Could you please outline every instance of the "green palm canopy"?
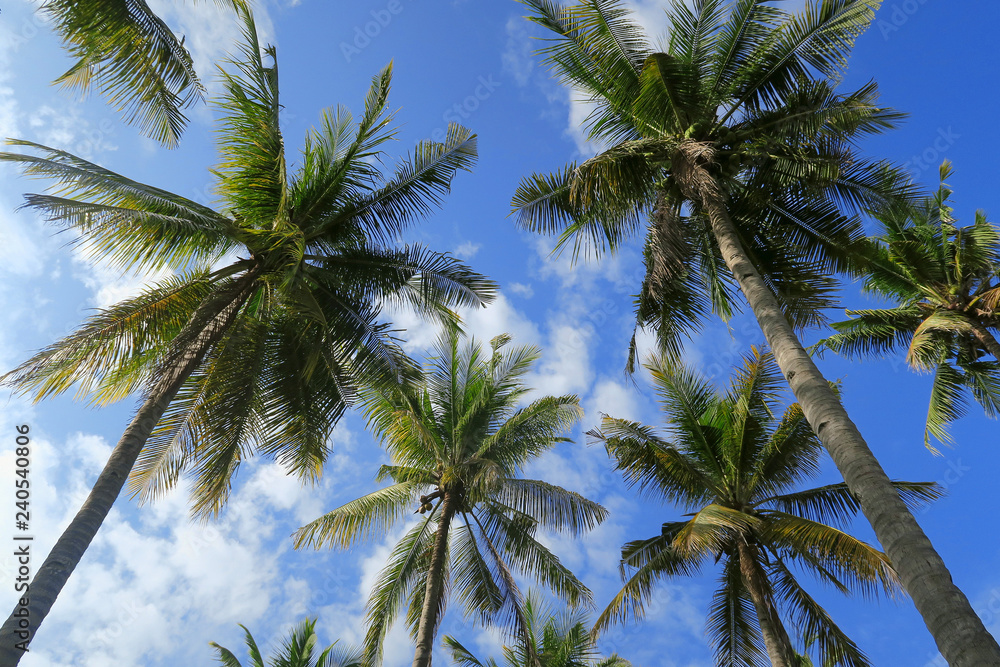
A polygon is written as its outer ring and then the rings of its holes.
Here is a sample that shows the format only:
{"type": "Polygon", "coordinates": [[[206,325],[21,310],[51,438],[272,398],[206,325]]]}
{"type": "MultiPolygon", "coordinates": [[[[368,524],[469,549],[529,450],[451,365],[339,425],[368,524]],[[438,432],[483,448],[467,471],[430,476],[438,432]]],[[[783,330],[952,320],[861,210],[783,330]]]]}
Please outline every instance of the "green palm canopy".
{"type": "MultiPolygon", "coordinates": [[[[724,394],[692,371],[659,358],[648,363],[669,431],[666,440],[649,426],[605,416],[601,428],[588,434],[605,444],[629,486],[637,486],[644,495],[671,503],[691,512],[682,520],[665,522],[659,534],[627,543],[622,550],[622,573],[627,582],[594,625],[597,633],[612,624],[641,617],[659,581],[673,577],[694,575],[715,563],[721,571],[709,612],[707,629],[719,667],[756,666],[769,659],[773,666],[798,666],[794,643],[805,653],[809,647],[830,664],[857,667],[869,664],[860,648],[841,629],[799,582],[802,571],[845,594],[895,594],[899,580],[883,553],[843,531],[860,507],[844,483],[801,489],[802,483],[819,472],[822,445],[808,425],[798,403],[780,410],[781,375],[771,357],[754,349],[733,376],[724,394]],[[793,642],[786,629],[786,620],[795,631],[793,642]]],[[[910,507],[942,495],[935,483],[894,482],[895,488],[910,507]]]]}
{"type": "MultiPolygon", "coordinates": [[[[558,614],[552,614],[537,594],[532,591],[526,597],[524,606],[525,614],[525,632],[516,636],[514,644],[503,648],[504,663],[506,667],[616,667],[631,667],[631,663],[615,655],[607,658],[601,658],[589,630],[586,615],[578,610],[566,610],[558,614]],[[537,662],[533,662],[533,656],[537,657],[537,662]]],[[[446,636],[444,642],[451,654],[455,667],[500,667],[494,658],[490,658],[485,663],[476,658],[473,653],[453,637],[446,636]]]]}
{"type": "MultiPolygon", "coordinates": [[[[557,77],[591,107],[585,126],[591,140],[608,147],[596,156],[551,174],[535,174],[523,180],[511,203],[520,227],[557,238],[558,248],[601,257],[642,236],[645,274],[634,295],[636,327],[655,330],[661,352],[676,360],[682,345],[713,313],[726,318],[739,307],[738,290],[760,324],[765,339],[801,407],[854,494],[944,656],[952,665],[1000,664],[1000,650],[930,542],[798,338],[797,329],[822,321],[821,309],[834,304],[835,273],[859,270],[866,245],[860,215],[912,195],[912,187],[898,169],[860,154],[858,142],[895,126],[902,115],[877,103],[878,91],[874,81],[850,92],[837,92],[854,44],[874,18],[880,0],[807,0],[797,14],[785,10],[789,3],[766,0],[673,0],[666,11],[666,39],[654,46],[631,19],[625,0],[582,0],[565,6],[550,0],[524,0],[534,21],[548,32],[541,53],[557,77]]],[[[634,336],[628,366],[635,368],[634,336]]]]}
{"type": "MultiPolygon", "coordinates": [[[[204,88],[194,69],[191,57],[183,43],[143,0],[46,0],[41,7],[75,63],[55,82],[85,94],[95,88],[146,135],[171,148],[175,147],[187,123],[184,109],[203,98],[204,88]]],[[[246,12],[245,0],[215,0],[220,5],[246,12]]]]}
{"type": "Polygon", "coordinates": [[[850,357],[887,356],[906,348],[906,362],[915,370],[934,373],[926,423],[925,444],[930,447],[930,435],[946,443],[953,442],[946,425],[965,414],[970,395],[994,419],[1000,411],[1000,347],[994,334],[1000,330],[1000,317],[996,310],[1000,297],[1000,233],[981,210],[976,213],[973,225],[957,226],[950,200],[953,191],[943,182],[953,173],[947,161],[941,168],[941,184],[935,195],[918,205],[900,206],[878,217],[884,232],[875,241],[875,259],[868,269],[864,286],[868,293],[897,305],[892,307],[846,311],[850,319],[833,325],[838,333],[823,340],[821,345],[850,357]]]}
{"type": "MultiPolygon", "coordinates": [[[[410,305],[431,318],[452,321],[452,306],[481,306],[495,294],[496,285],[451,257],[394,241],[403,230],[441,204],[457,171],[470,169],[476,159],[476,138],[461,126],[450,127],[445,143],[422,142],[388,174],[381,171],[381,147],[395,135],[388,106],[391,66],[377,74],[357,119],[344,106],[325,111],[320,126],[307,136],[297,171],[289,173],[279,122],[278,71],[273,47],[262,50],[273,62],[265,64],[251,15],[244,15],[244,43],[216,106],[222,117],[218,138],[220,162],[213,172],[220,201],[217,210],[127,178],[62,151],[22,141],[11,142],[29,152],[0,154],[0,160],[17,164],[29,175],[56,179],[55,193],[26,195],[27,205],[75,233],[93,257],[124,269],[174,269],[181,272],[90,318],[83,326],[4,376],[4,382],[39,399],[76,387],[101,404],[141,391],[144,400],[85,504],[31,582],[31,623],[40,623],[131,474],[130,491],[148,501],[174,485],[184,470],[193,474],[193,513],[205,517],[221,510],[240,462],[261,453],[305,479],[317,478],[329,453],[331,432],[361,383],[394,383],[410,366],[381,310],[388,304],[410,305]]],[[[1,650],[14,651],[8,638],[17,623],[10,619],[3,629],[1,650]]]]}
{"type": "MultiPolygon", "coordinates": [[[[241,625],[245,633],[245,641],[251,662],[247,667],[367,667],[361,650],[353,647],[338,647],[336,642],[326,648],[316,655],[318,638],[315,632],[316,620],[306,619],[292,629],[280,649],[266,663],[261,651],[251,633],[246,627],[241,625]]],[[[211,642],[217,653],[217,660],[224,667],[244,667],[230,650],[215,643],[211,642]]]]}
{"type": "Polygon", "coordinates": [[[821,309],[834,304],[835,273],[853,267],[865,237],[858,210],[882,207],[902,186],[889,164],[864,158],[855,147],[860,139],[893,128],[904,115],[877,105],[878,89],[874,82],[847,94],[836,92],[832,82],[807,76],[813,70],[832,75],[844,66],[853,40],[867,27],[877,1],[810,3],[810,11],[798,17],[762,1],[673,3],[667,11],[669,42],[657,48],[649,44],[620,1],[591,0],[564,8],[547,0],[524,0],[534,14],[530,19],[554,33],[541,51],[556,77],[592,108],[586,123],[589,139],[608,148],[595,157],[551,174],[535,174],[523,180],[512,203],[520,227],[557,238],[557,251],[570,250],[573,256],[613,254],[635,237],[642,236],[646,273],[635,299],[636,327],[653,329],[663,350],[676,356],[685,338],[697,333],[711,314],[727,319],[740,309],[737,283],[720,250],[705,199],[708,192],[725,207],[741,246],[787,317],[798,327],[821,322],[821,309]]]}
{"type": "Polygon", "coordinates": [[[601,522],[608,515],[602,506],[547,482],[521,478],[524,465],[566,438],[560,436],[582,416],[577,396],[546,396],[518,408],[528,391],[522,380],[540,353],[533,347],[506,348],[509,336],[495,337],[488,352],[473,340],[462,344],[458,330],[450,327],[441,337],[422,375],[398,386],[366,392],[362,402],[370,425],[392,457],[392,465],[382,466],[376,479],[393,481],[389,486],[346,504],[298,530],[296,546],[335,546],[346,548],[363,541],[380,538],[416,511],[422,514],[393,549],[388,565],[380,574],[368,602],[366,652],[373,665],[381,662],[384,637],[403,609],[416,642],[415,667],[429,666],[434,639],[449,597],[457,595],[467,613],[481,623],[526,633],[527,621],[524,600],[514,577],[516,572],[541,582],[572,606],[591,601],[591,593],[537,538],[539,528],[579,535],[601,522]]]}

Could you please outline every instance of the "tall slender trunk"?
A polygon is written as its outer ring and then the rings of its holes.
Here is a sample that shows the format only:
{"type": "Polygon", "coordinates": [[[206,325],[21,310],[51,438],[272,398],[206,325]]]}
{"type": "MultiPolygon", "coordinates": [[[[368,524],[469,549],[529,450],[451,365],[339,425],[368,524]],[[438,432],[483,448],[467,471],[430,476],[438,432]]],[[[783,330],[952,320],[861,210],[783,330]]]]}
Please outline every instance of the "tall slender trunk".
{"type": "Polygon", "coordinates": [[[977,667],[1000,666],[1000,647],[987,630],[963,593],[953,582],[947,567],[902,500],[828,383],[801,344],[774,297],[749,259],[721,198],[705,188],[698,193],[727,266],[737,280],[757,319],[775,359],[811,426],[830,454],[852,493],[856,496],[865,515],[944,657],[952,667],[977,667]]]}
{"type": "Polygon", "coordinates": [[[973,314],[966,317],[967,318],[974,335],[977,339],[997,361],[1000,361],[1000,344],[987,328],[980,323],[973,314]]]}
{"type": "Polygon", "coordinates": [[[63,532],[22,595],[28,598],[28,604],[22,607],[19,603],[0,629],[0,667],[15,667],[25,652],[18,645],[25,646],[31,640],[109,513],[154,427],[182,385],[199,364],[210,346],[221,336],[236,314],[253,276],[247,274],[228,289],[200,305],[178,336],[178,340],[186,341],[150,391],[114,449],[88,497],[69,525],[63,532]]]}
{"type": "Polygon", "coordinates": [[[417,639],[413,667],[430,667],[441,599],[444,589],[445,568],[448,546],[448,533],[454,513],[454,500],[451,492],[445,491],[441,506],[441,519],[435,536],[422,609],[417,631],[417,639]]]}
{"type": "Polygon", "coordinates": [[[755,608],[765,645],[772,667],[795,667],[797,660],[791,641],[773,603],[773,596],[768,593],[770,587],[758,562],[756,547],[740,540],[738,547],[741,574],[749,592],[755,608]]]}

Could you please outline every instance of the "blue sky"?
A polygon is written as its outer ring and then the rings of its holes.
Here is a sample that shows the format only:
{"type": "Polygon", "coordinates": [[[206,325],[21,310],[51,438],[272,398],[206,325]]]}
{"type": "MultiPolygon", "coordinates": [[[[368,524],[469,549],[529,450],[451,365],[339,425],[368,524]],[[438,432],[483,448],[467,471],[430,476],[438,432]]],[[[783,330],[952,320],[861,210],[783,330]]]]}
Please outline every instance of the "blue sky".
{"type": "MultiPolygon", "coordinates": [[[[617,556],[621,543],[653,534],[678,511],[639,500],[622,487],[601,449],[587,446],[582,433],[597,423],[601,412],[658,424],[657,411],[643,379],[634,387],[621,375],[631,326],[630,298],[641,274],[640,255],[630,247],[614,260],[572,267],[566,258],[549,258],[550,243],[517,230],[508,216],[510,199],[522,175],[550,170],[591,151],[578,126],[586,111],[531,57],[533,31],[512,0],[328,2],[266,2],[256,10],[260,31],[278,47],[286,143],[294,153],[323,108],[340,103],[359,110],[371,77],[391,59],[396,67],[391,102],[402,125],[394,156],[456,119],[480,134],[480,162],[472,174],[459,174],[445,208],[407,235],[440,251],[451,251],[503,285],[502,296],[486,310],[467,314],[467,328],[482,339],[505,331],[545,352],[530,381],[541,393],[578,393],[587,413],[573,440],[534,464],[528,473],[585,494],[611,509],[611,519],[584,540],[551,537],[550,545],[592,589],[601,608],[618,589],[617,556]]],[[[305,522],[376,487],[371,479],[384,456],[355,414],[347,416],[334,437],[334,454],[321,485],[304,488],[267,460],[243,465],[232,500],[219,521],[204,526],[188,521],[184,489],[149,507],[121,498],[23,660],[24,667],[212,664],[211,640],[237,650],[243,644],[237,622],[248,625],[262,644],[272,642],[298,619],[318,616],[321,642],[360,640],[366,591],[397,536],[349,551],[294,552],[288,535],[305,522]]],[[[884,103],[911,114],[902,129],[868,142],[868,153],[906,163],[919,181],[933,188],[941,160],[953,160],[956,215],[967,221],[978,207],[1000,218],[996,162],[1000,133],[992,120],[998,99],[995,35],[1000,6],[924,0],[885,2],[872,29],[859,41],[844,86],[854,88],[875,77],[884,103]]],[[[910,373],[899,358],[858,365],[827,356],[821,366],[830,378],[841,378],[846,406],[892,478],[941,481],[950,494],[918,517],[965,592],[994,633],[1000,628],[1000,552],[992,503],[998,462],[997,425],[974,410],[953,428],[958,446],[935,458],[921,446],[929,379],[910,373]]],[[[140,137],[97,97],[82,102],[46,84],[68,67],[55,39],[34,20],[34,4],[10,0],[0,16],[0,136],[25,138],[79,154],[126,175],[204,202],[211,200],[212,110],[197,108],[179,150],[167,151],[140,137]]],[[[87,313],[135,291],[148,276],[120,276],[91,262],[19,203],[23,193],[43,188],[4,167],[0,173],[0,364],[4,371],[76,327],[87,313]]],[[[32,469],[36,565],[77,508],[135,407],[129,402],[98,410],[64,396],[35,405],[3,396],[0,429],[0,541],[12,523],[14,425],[28,423],[34,438],[32,469]]],[[[602,646],[649,667],[711,665],[703,624],[715,573],[663,585],[645,623],[612,631],[602,646]]],[[[877,665],[943,665],[920,619],[907,601],[872,603],[844,598],[811,587],[877,665]]],[[[238,32],[212,3],[155,2],[170,25],[184,35],[206,80],[238,32]]],[[[729,327],[712,327],[686,349],[687,357],[719,381],[760,336],[752,319],[739,316],[729,327]]],[[[442,628],[486,655],[498,645],[495,637],[464,624],[458,606],[451,607],[442,628]]],[[[418,357],[434,338],[433,329],[402,312],[395,321],[407,329],[408,348],[418,357]]],[[[634,9],[653,36],[665,29],[658,0],[639,0],[634,9]]],[[[10,550],[0,544],[0,608],[12,607],[10,550]]],[[[412,651],[400,627],[389,642],[386,665],[408,664],[412,651]]],[[[847,285],[844,304],[858,306],[867,302],[847,285]]],[[[870,539],[870,530],[859,521],[856,533],[870,539]]],[[[829,465],[820,483],[837,479],[829,465]]]]}

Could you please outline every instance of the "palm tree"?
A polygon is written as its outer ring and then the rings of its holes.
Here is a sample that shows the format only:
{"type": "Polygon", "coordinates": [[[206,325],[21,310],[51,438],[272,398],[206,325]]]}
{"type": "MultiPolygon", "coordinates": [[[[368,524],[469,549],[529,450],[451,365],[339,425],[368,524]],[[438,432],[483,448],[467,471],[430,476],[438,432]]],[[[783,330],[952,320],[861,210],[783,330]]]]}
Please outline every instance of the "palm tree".
{"type": "MultiPolygon", "coordinates": [[[[55,31],[62,39],[75,64],[55,82],[85,94],[95,87],[124,115],[129,123],[136,123],[144,134],[171,148],[176,146],[187,122],[183,110],[204,97],[204,88],[194,69],[191,57],[182,42],[143,0],[46,0],[40,9],[48,16],[55,31]]],[[[245,11],[245,0],[216,0],[217,4],[245,11]]]]}
{"type": "Polygon", "coordinates": [[[847,311],[849,320],[832,325],[839,332],[821,341],[821,345],[850,357],[887,355],[907,346],[906,362],[917,371],[933,371],[933,381],[925,431],[925,444],[930,447],[930,435],[946,443],[952,442],[946,424],[962,416],[970,393],[990,417],[996,417],[1000,408],[1000,344],[993,333],[1000,330],[1000,315],[996,310],[1000,294],[1000,233],[980,210],[971,225],[958,227],[952,215],[951,190],[944,182],[952,173],[951,165],[946,161],[941,168],[941,184],[936,194],[918,206],[899,206],[879,217],[884,233],[875,240],[874,259],[868,270],[864,287],[869,293],[899,305],[895,307],[847,311]]]}
{"type": "Polygon", "coordinates": [[[381,467],[377,480],[391,479],[393,484],[341,506],[297,531],[296,546],[349,546],[383,536],[416,508],[422,517],[395,546],[389,562],[377,580],[368,603],[366,653],[373,665],[381,663],[383,638],[404,604],[409,603],[406,620],[417,643],[413,667],[429,667],[435,635],[451,591],[458,595],[467,613],[476,615],[481,623],[526,630],[526,620],[522,597],[514,578],[516,570],[545,584],[572,606],[591,601],[590,591],[535,537],[538,528],[581,534],[602,521],[607,514],[603,507],[561,487],[519,477],[523,465],[566,438],[558,436],[577,421],[582,413],[576,396],[543,397],[520,409],[516,406],[529,390],[520,380],[539,356],[536,347],[520,347],[504,352],[509,336],[494,338],[488,355],[474,340],[460,346],[458,330],[449,327],[436,343],[435,356],[421,377],[395,387],[364,392],[363,403],[369,424],[392,456],[392,465],[381,467]]]}
{"type": "MultiPolygon", "coordinates": [[[[594,641],[588,629],[586,616],[578,611],[567,610],[556,616],[547,610],[539,598],[533,592],[529,592],[524,603],[526,633],[517,636],[515,645],[504,647],[505,667],[534,667],[537,663],[542,667],[631,667],[631,663],[615,655],[608,658],[600,658],[594,641]],[[532,662],[532,652],[538,659],[538,663],[532,662]]],[[[458,667],[499,667],[498,663],[492,658],[483,663],[455,638],[446,635],[444,642],[452,654],[452,658],[458,667]]]]}
{"type": "Polygon", "coordinates": [[[676,356],[683,337],[697,330],[711,309],[725,318],[736,308],[730,294],[738,287],[759,322],[767,342],[806,417],[833,458],[943,654],[951,665],[1000,665],[1000,647],[986,629],[829,386],[798,339],[796,328],[819,320],[818,306],[830,305],[834,271],[850,268],[863,241],[862,224],[852,211],[883,208],[893,196],[912,194],[897,170],[857,155],[856,141],[893,126],[900,114],[876,106],[877,88],[873,82],[849,94],[836,94],[831,81],[844,71],[854,40],[869,26],[880,0],[809,0],[801,13],[789,14],[766,0],[673,2],[668,12],[669,41],[659,52],[649,45],[621,0],[586,0],[566,8],[547,0],[524,0],[534,13],[532,19],[554,33],[543,52],[561,80],[577,89],[594,108],[587,122],[591,139],[612,145],[595,157],[551,175],[534,175],[524,180],[513,201],[520,226],[534,232],[559,235],[560,246],[598,255],[615,251],[645,225],[645,276],[636,299],[638,325],[656,328],[661,347],[676,356]]]}
{"type": "MultiPolygon", "coordinates": [[[[292,629],[280,652],[271,657],[267,663],[275,667],[367,667],[360,650],[352,647],[336,648],[337,641],[322,651],[318,657],[314,655],[318,640],[315,630],[315,620],[307,619],[292,629]]],[[[245,631],[245,640],[251,660],[249,667],[266,667],[261,651],[249,630],[245,626],[239,625],[245,631]]],[[[216,649],[218,662],[225,667],[244,667],[231,651],[211,641],[210,645],[216,649]]]]}
{"type": "MultiPolygon", "coordinates": [[[[219,512],[241,461],[260,451],[306,479],[318,477],[329,450],[329,435],[361,382],[394,382],[408,364],[380,310],[385,303],[411,304],[423,313],[449,319],[449,306],[480,306],[494,294],[495,285],[450,257],[416,246],[396,247],[397,233],[441,203],[457,170],[470,168],[476,159],[475,136],[453,125],[444,143],[424,142],[388,176],[379,170],[379,146],[395,135],[387,109],[391,67],[376,76],[357,123],[344,107],[324,114],[321,127],[307,137],[298,172],[288,175],[279,122],[277,64],[264,65],[251,15],[245,13],[245,40],[238,74],[223,74],[226,89],[217,105],[223,120],[219,138],[221,162],[215,171],[222,206],[219,212],[168,192],[129,179],[57,149],[16,141],[40,155],[5,153],[0,159],[20,164],[28,174],[58,179],[58,195],[28,194],[27,204],[77,232],[94,254],[124,268],[178,268],[184,271],[90,318],[80,329],[40,352],[5,377],[6,382],[38,399],[77,386],[102,404],[142,390],[144,399],[84,504],[30,583],[31,638],[103,521],[132,471],[131,491],[148,501],[173,485],[183,470],[194,471],[193,512],[203,517],[219,512]]],[[[11,616],[0,631],[0,665],[14,664],[23,653],[14,649],[17,619],[11,616]]]]}
{"type": "MultiPolygon", "coordinates": [[[[802,587],[793,571],[805,571],[846,594],[853,590],[865,594],[896,592],[898,580],[885,554],[842,531],[858,511],[859,503],[844,483],[800,490],[799,483],[818,473],[822,446],[796,403],[780,411],[778,401],[782,378],[771,356],[754,349],[734,375],[726,393],[720,393],[698,374],[660,358],[647,363],[669,427],[670,440],[661,439],[650,426],[605,416],[601,429],[588,434],[604,443],[629,485],[690,511],[685,520],[664,523],[659,535],[627,543],[622,550],[622,572],[632,574],[594,626],[597,633],[612,623],[641,616],[657,582],[662,578],[693,575],[713,560],[721,565],[720,585],[713,595],[707,628],[719,666],[759,665],[761,637],[772,666],[797,667],[798,658],[781,616],[789,617],[802,638],[812,637],[821,656],[836,665],[855,667],[869,664],[861,650],[802,587]]],[[[942,490],[934,483],[893,482],[894,488],[908,505],[938,498],[942,490]]]]}

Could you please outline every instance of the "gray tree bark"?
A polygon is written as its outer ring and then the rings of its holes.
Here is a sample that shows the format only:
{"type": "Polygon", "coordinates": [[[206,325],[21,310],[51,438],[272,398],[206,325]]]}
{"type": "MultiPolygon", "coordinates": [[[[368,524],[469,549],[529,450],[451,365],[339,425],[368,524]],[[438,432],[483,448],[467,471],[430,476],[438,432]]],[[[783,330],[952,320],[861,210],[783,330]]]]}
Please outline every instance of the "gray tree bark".
{"type": "Polygon", "coordinates": [[[735,227],[721,198],[712,192],[701,190],[699,198],[709,216],[712,230],[727,266],[737,280],[759,323],[775,359],[811,426],[826,448],[862,509],[943,656],[952,667],[977,667],[1000,666],[1000,647],[987,630],[964,594],[953,582],[947,567],[900,497],[830,386],[801,344],[772,294],[745,252],[735,227]]]}
{"type": "Polygon", "coordinates": [[[774,605],[772,596],[768,594],[769,586],[765,579],[765,574],[759,566],[756,547],[752,546],[741,540],[738,547],[741,573],[746,584],[756,611],[761,632],[772,667],[795,667],[797,660],[794,648],[774,605]]]}
{"type": "Polygon", "coordinates": [[[976,338],[998,362],[1000,359],[1000,344],[990,332],[987,327],[983,326],[973,315],[969,315],[968,320],[976,338]]]}
{"type": "Polygon", "coordinates": [[[184,382],[197,367],[212,344],[218,340],[236,315],[253,277],[249,274],[238,281],[233,288],[203,303],[178,335],[179,339],[189,338],[171,365],[155,383],[117,444],[83,505],[59,538],[30,582],[28,590],[21,596],[28,598],[28,606],[18,604],[0,629],[0,667],[15,667],[26,652],[16,645],[33,639],[42,622],[50,611],[56,599],[97,533],[119,495],[141,451],[160,418],[184,382]]]}
{"type": "Polygon", "coordinates": [[[454,513],[453,498],[449,492],[445,490],[441,506],[441,517],[435,537],[422,608],[417,631],[417,639],[413,667],[431,667],[434,639],[438,624],[438,615],[441,597],[444,591],[445,566],[448,547],[448,533],[454,513]]]}

